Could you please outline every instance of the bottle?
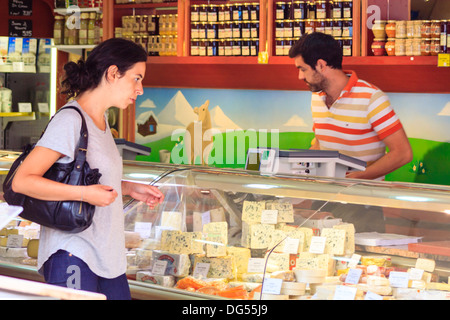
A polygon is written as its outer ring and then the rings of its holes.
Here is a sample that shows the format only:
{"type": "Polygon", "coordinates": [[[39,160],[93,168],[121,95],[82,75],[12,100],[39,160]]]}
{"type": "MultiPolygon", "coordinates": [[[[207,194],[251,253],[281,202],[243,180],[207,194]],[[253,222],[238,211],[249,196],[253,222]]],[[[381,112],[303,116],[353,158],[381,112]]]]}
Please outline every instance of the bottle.
{"type": "Polygon", "coordinates": [[[64,16],[58,15],[56,15],[55,18],[53,34],[54,42],[55,45],[60,45],[64,43],[64,16]]]}
{"type": "Polygon", "coordinates": [[[89,15],[88,30],[88,44],[91,45],[95,44],[95,28],[96,18],[96,14],[95,12],[91,12],[89,15]]]}

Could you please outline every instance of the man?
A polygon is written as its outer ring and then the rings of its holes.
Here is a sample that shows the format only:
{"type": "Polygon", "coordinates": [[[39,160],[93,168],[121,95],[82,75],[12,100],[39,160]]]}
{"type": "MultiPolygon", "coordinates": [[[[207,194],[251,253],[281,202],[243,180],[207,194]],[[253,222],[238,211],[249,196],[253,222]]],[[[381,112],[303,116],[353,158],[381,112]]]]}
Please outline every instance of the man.
{"type": "Polygon", "coordinates": [[[391,107],[388,97],[376,87],[358,78],[354,72],[347,73],[342,70],[342,49],[337,41],[331,36],[317,32],[305,35],[290,48],[289,57],[294,59],[295,65],[299,71],[299,79],[304,80],[313,93],[311,105],[314,123],[313,128],[316,137],[311,149],[336,150],[341,153],[367,162],[367,167],[365,171],[355,171],[347,174],[347,178],[374,179],[382,179],[387,174],[399,168],[412,160],[412,151],[404,130],[397,116],[391,107]],[[386,154],[386,146],[389,150],[386,154]]]}

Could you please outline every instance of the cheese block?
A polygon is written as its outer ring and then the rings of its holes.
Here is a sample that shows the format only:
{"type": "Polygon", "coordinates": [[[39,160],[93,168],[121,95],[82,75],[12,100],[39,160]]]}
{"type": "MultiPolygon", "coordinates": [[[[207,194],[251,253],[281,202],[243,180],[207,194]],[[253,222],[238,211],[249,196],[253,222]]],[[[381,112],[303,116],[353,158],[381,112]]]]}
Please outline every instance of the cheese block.
{"type": "Polygon", "coordinates": [[[181,231],[177,230],[167,230],[165,229],[161,231],[161,250],[171,252],[171,249],[175,240],[176,235],[181,234],[181,231]]]}
{"type": "Polygon", "coordinates": [[[274,252],[284,252],[285,240],[287,236],[285,231],[277,229],[276,229],[272,231],[271,237],[271,241],[268,247],[268,249],[271,249],[275,247],[274,252]]]}
{"type": "Polygon", "coordinates": [[[202,232],[180,232],[173,235],[173,239],[171,239],[168,247],[168,251],[172,253],[185,254],[190,254],[203,253],[203,247],[202,232]]]}
{"type": "Polygon", "coordinates": [[[249,223],[243,222],[242,227],[242,232],[241,245],[248,248],[255,249],[266,249],[270,246],[272,239],[272,234],[275,229],[275,226],[270,224],[263,224],[249,223]]]}
{"type": "Polygon", "coordinates": [[[390,286],[390,283],[388,278],[376,276],[369,275],[367,278],[367,285],[372,286],[390,286]]]}
{"type": "Polygon", "coordinates": [[[252,282],[251,282],[232,281],[228,283],[228,286],[232,288],[242,286],[246,291],[250,292],[255,289],[261,285],[260,283],[252,282]]]}
{"type": "Polygon", "coordinates": [[[327,274],[326,270],[316,269],[318,270],[306,270],[294,268],[293,270],[296,278],[297,283],[298,282],[313,283],[321,283],[325,282],[326,272],[327,274]]]}
{"type": "Polygon", "coordinates": [[[355,251],[355,228],[353,224],[349,223],[343,223],[333,226],[334,229],[344,230],[346,231],[345,246],[345,253],[346,255],[350,255],[354,253],[355,251]]]}
{"type": "Polygon", "coordinates": [[[292,203],[285,201],[281,201],[275,200],[273,201],[266,201],[266,210],[276,210],[278,211],[277,220],[278,223],[293,223],[294,221],[294,212],[292,203]]]}
{"type": "Polygon", "coordinates": [[[272,252],[271,254],[267,254],[265,258],[267,260],[266,265],[266,272],[270,272],[269,273],[278,271],[289,270],[290,264],[290,255],[287,253],[280,253],[272,252]]]}
{"type": "Polygon", "coordinates": [[[212,209],[210,211],[210,222],[224,222],[226,221],[225,212],[224,208],[222,207],[214,209],[212,209]]]}
{"type": "Polygon", "coordinates": [[[38,257],[39,239],[30,239],[27,245],[27,255],[31,258],[32,258],[36,259],[38,257]]]}
{"type": "Polygon", "coordinates": [[[153,250],[140,249],[136,249],[135,252],[135,263],[137,267],[142,268],[151,268],[152,266],[152,254],[153,250]]]}
{"type": "Polygon", "coordinates": [[[263,293],[262,296],[260,292],[255,292],[253,298],[253,300],[289,300],[289,295],[281,294],[271,294],[263,293]]]}
{"type": "Polygon", "coordinates": [[[125,231],[125,247],[129,249],[138,248],[140,247],[141,243],[141,238],[139,233],[135,232],[125,231]]]}
{"type": "Polygon", "coordinates": [[[276,278],[281,279],[286,282],[291,282],[295,281],[295,276],[292,270],[284,270],[282,271],[276,271],[270,274],[270,278],[276,278]]]}
{"type": "Polygon", "coordinates": [[[303,252],[309,252],[311,243],[311,240],[313,236],[313,231],[311,228],[303,227],[298,227],[299,231],[303,232],[304,236],[304,241],[303,252]]]}
{"type": "MultiPolygon", "coordinates": [[[[246,273],[241,276],[243,282],[261,283],[263,283],[262,282],[264,278],[264,274],[262,273],[246,273]]],[[[267,277],[267,274],[266,275],[267,277]]]]}
{"type": "Polygon", "coordinates": [[[203,229],[203,213],[199,212],[193,212],[193,231],[195,232],[200,231],[200,233],[203,229]]]}
{"type": "Polygon", "coordinates": [[[426,284],[426,289],[429,290],[435,290],[450,291],[450,284],[443,283],[431,282],[426,284]]]}
{"type": "Polygon", "coordinates": [[[416,261],[415,268],[423,270],[429,272],[433,272],[435,268],[435,261],[431,259],[418,258],[416,261]]]}
{"type": "Polygon", "coordinates": [[[306,291],[306,283],[296,282],[289,282],[283,281],[281,288],[280,294],[295,295],[304,295],[306,291]]]}
{"type": "Polygon", "coordinates": [[[208,243],[206,243],[206,257],[215,257],[226,256],[227,252],[228,236],[228,226],[227,222],[211,222],[203,226],[203,234],[205,238],[208,243]]]}
{"type": "Polygon", "coordinates": [[[218,278],[235,279],[236,275],[233,271],[234,262],[234,258],[232,256],[214,257],[208,257],[204,255],[196,255],[194,261],[194,268],[193,273],[198,263],[206,263],[210,265],[208,271],[207,278],[218,278]]]}
{"type": "Polygon", "coordinates": [[[19,229],[15,228],[4,228],[0,230],[0,236],[7,236],[11,234],[19,234],[19,229]]]}
{"type": "Polygon", "coordinates": [[[161,221],[160,226],[168,228],[171,228],[175,230],[182,230],[182,213],[173,211],[173,212],[168,211],[164,211],[161,216],[161,221]]]}
{"type": "Polygon", "coordinates": [[[189,274],[190,262],[188,254],[174,254],[164,251],[154,250],[152,254],[152,261],[153,263],[158,260],[167,261],[167,263],[165,275],[182,276],[186,276],[189,274]]]}
{"type": "MultiPolygon", "coordinates": [[[[17,236],[19,234],[12,233],[7,236],[4,236],[0,237],[0,246],[5,247],[7,247],[8,243],[8,239],[10,235],[15,235],[17,236]]],[[[26,238],[22,238],[22,242],[21,247],[23,248],[27,247],[29,241],[30,240],[26,238]]]]}
{"type": "Polygon", "coordinates": [[[11,258],[26,258],[27,256],[27,248],[16,248],[0,247],[0,257],[11,258]]]}
{"type": "Polygon", "coordinates": [[[391,266],[391,258],[388,256],[362,256],[361,259],[361,264],[367,266],[371,265],[375,265],[381,267],[387,267],[391,266]]]}
{"type": "Polygon", "coordinates": [[[251,257],[251,253],[250,249],[246,248],[238,247],[227,247],[227,255],[235,257],[234,258],[234,264],[235,262],[234,269],[239,279],[242,274],[247,273],[249,260],[251,257]]]}
{"type": "Polygon", "coordinates": [[[282,229],[286,234],[287,237],[295,239],[299,239],[299,244],[297,252],[299,253],[305,251],[305,233],[302,228],[298,228],[293,226],[285,225],[282,229]]]}
{"type": "Polygon", "coordinates": [[[157,275],[153,275],[151,272],[147,271],[138,271],[136,274],[136,280],[148,283],[159,285],[165,287],[173,287],[175,284],[175,277],[173,276],[157,275]]]}
{"type": "Polygon", "coordinates": [[[391,295],[393,291],[392,288],[393,287],[382,285],[375,285],[361,284],[357,284],[356,287],[360,290],[364,292],[368,292],[369,291],[379,295],[386,296],[391,295]]]}
{"type": "Polygon", "coordinates": [[[299,258],[296,259],[296,263],[295,267],[299,269],[311,270],[316,269],[320,269],[325,270],[328,276],[334,275],[335,265],[335,260],[332,255],[326,254],[316,254],[307,252],[303,252],[299,254],[299,258]]]}
{"type": "Polygon", "coordinates": [[[261,223],[262,211],[265,210],[265,205],[266,207],[265,201],[245,201],[243,202],[242,215],[242,221],[248,222],[251,223],[261,223]]]}
{"type": "Polygon", "coordinates": [[[325,248],[324,253],[336,255],[344,255],[345,253],[346,231],[338,229],[330,228],[323,228],[321,232],[321,236],[326,238],[325,244],[325,248]]]}

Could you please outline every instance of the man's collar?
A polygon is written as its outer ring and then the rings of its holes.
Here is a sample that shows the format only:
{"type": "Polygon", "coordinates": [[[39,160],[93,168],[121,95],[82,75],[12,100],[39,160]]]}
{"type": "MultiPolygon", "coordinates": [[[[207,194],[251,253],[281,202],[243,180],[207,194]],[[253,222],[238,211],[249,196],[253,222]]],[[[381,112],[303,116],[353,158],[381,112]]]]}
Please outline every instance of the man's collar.
{"type": "Polygon", "coordinates": [[[352,88],[356,85],[357,81],[359,80],[355,72],[351,70],[347,70],[349,71],[343,71],[348,77],[349,75],[349,79],[346,85],[342,91],[345,92],[350,92],[352,88]]]}

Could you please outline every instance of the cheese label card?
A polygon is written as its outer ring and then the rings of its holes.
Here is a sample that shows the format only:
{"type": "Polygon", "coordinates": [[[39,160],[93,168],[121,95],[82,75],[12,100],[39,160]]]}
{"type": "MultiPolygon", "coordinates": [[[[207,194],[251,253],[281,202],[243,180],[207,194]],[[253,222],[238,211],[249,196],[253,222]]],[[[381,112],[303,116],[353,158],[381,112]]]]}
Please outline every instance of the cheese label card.
{"type": "Polygon", "coordinates": [[[7,239],[7,243],[6,247],[11,248],[20,248],[22,247],[23,239],[24,236],[23,235],[15,234],[10,234],[7,239]]]}
{"type": "Polygon", "coordinates": [[[297,254],[300,241],[300,239],[296,239],[287,237],[284,241],[285,244],[283,250],[284,253],[295,254],[297,254]]]}
{"type": "Polygon", "coordinates": [[[207,224],[211,222],[211,216],[210,211],[205,211],[207,212],[202,213],[202,225],[203,225],[207,224]]]}
{"type": "Polygon", "coordinates": [[[312,253],[323,254],[325,249],[326,239],[325,237],[315,236],[314,235],[311,239],[311,242],[309,252],[312,253]]]}
{"type": "Polygon", "coordinates": [[[360,278],[362,274],[362,269],[350,269],[345,280],[345,283],[352,284],[358,284],[360,278]]]}
{"type": "Polygon", "coordinates": [[[363,300],[383,300],[383,297],[382,296],[377,294],[370,291],[367,291],[366,296],[365,294],[365,299],[363,300]]]}
{"type": "Polygon", "coordinates": [[[247,271],[250,273],[260,273],[264,272],[265,263],[265,259],[263,258],[250,258],[248,262],[248,264],[247,271]]]}
{"type": "Polygon", "coordinates": [[[282,282],[283,284],[283,279],[271,278],[267,278],[263,280],[262,289],[262,293],[273,294],[280,294],[281,290],[282,282]]]}
{"type": "Polygon", "coordinates": [[[352,287],[339,285],[337,286],[336,287],[334,296],[334,300],[354,300],[356,295],[357,288],[356,287],[352,287]]]}
{"type": "Polygon", "coordinates": [[[406,288],[408,287],[409,275],[407,272],[403,272],[391,271],[389,275],[389,281],[391,286],[393,287],[402,288],[406,288]]]}
{"type": "Polygon", "coordinates": [[[206,278],[210,268],[210,263],[203,263],[200,262],[196,263],[193,275],[196,278],[206,278]]]}
{"type": "Polygon", "coordinates": [[[423,276],[424,272],[424,270],[416,268],[410,268],[409,273],[409,279],[412,280],[421,280],[423,276]]]}
{"type": "Polygon", "coordinates": [[[134,231],[138,233],[139,233],[142,238],[149,238],[151,233],[152,225],[152,223],[150,222],[136,222],[135,225],[134,231]]]}
{"type": "Polygon", "coordinates": [[[348,267],[351,268],[355,268],[358,264],[361,258],[361,255],[355,254],[354,253],[351,257],[350,261],[348,263],[348,267]]]}
{"type": "Polygon", "coordinates": [[[157,275],[165,275],[166,270],[167,266],[167,261],[162,260],[158,260],[153,264],[152,273],[152,274],[157,275]]]}
{"type": "Polygon", "coordinates": [[[278,214],[278,210],[263,210],[261,216],[261,223],[264,224],[277,224],[278,214]]]}

